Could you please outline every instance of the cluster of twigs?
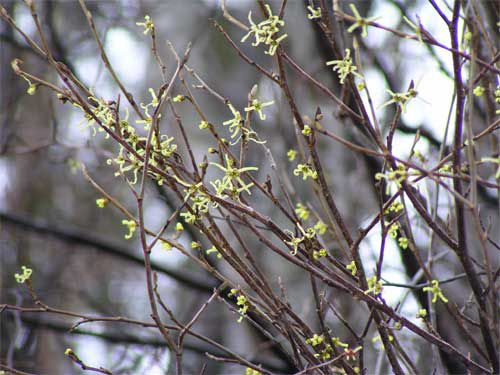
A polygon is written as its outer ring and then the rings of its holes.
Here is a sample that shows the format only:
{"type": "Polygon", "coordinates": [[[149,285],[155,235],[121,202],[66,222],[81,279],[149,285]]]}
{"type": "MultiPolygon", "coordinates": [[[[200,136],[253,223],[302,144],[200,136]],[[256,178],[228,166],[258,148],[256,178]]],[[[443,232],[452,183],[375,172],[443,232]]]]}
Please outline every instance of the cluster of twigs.
{"type": "MultiPolygon", "coordinates": [[[[82,165],[83,174],[107,202],[123,213],[131,235],[137,232],[141,246],[151,321],[140,321],[120,316],[98,317],[51,307],[40,300],[30,279],[25,281],[35,307],[1,305],[1,310],[59,315],[78,319],[71,330],[93,322],[116,322],[157,329],[172,354],[177,374],[183,374],[185,339],[188,334],[207,344],[209,360],[242,365],[249,374],[281,372],[273,364],[249,359],[193,329],[210,303],[219,298],[262,335],[286,363],[286,371],[298,373],[372,373],[374,365],[363,360],[371,327],[375,327],[392,373],[421,373],[414,354],[408,351],[397,337],[403,334],[415,336],[461,363],[471,373],[499,373],[498,272],[498,244],[480,214],[478,189],[499,189],[498,180],[479,175],[474,143],[495,135],[500,123],[493,116],[479,132],[474,134],[470,117],[475,110],[472,89],[498,73],[498,52],[493,45],[489,61],[476,54],[481,38],[489,41],[488,31],[477,27],[471,11],[462,14],[462,2],[455,0],[450,19],[434,2],[430,2],[449,29],[451,45],[439,41],[419,23],[411,34],[383,26],[379,23],[342,11],[336,0],[331,10],[325,1],[310,4],[317,27],[323,35],[339,72],[347,66],[340,96],[303,69],[286,50],[269,29],[278,26],[285,16],[287,1],[283,1],[274,16],[262,1],[258,1],[264,23],[248,26],[229,13],[224,0],[222,6],[225,18],[246,32],[254,32],[258,41],[275,47],[276,72],[270,71],[250,58],[220,23],[213,23],[241,59],[277,85],[291,113],[299,151],[289,158],[301,160],[295,172],[314,194],[317,224],[309,229],[307,222],[312,206],[297,208],[298,200],[273,157],[270,148],[250,126],[262,105],[254,88],[248,95],[248,109],[242,117],[227,98],[205,82],[189,64],[190,45],[181,56],[169,45],[177,64],[170,77],[157,48],[157,37],[153,22],[143,24],[151,39],[151,50],[158,64],[163,81],[149,105],[138,104],[111,66],[92,17],[83,0],[79,0],[107,69],[122,93],[112,100],[99,98],[63,63],[54,59],[33,1],[27,1],[38,32],[39,43],[25,33],[3,7],[0,17],[20,34],[28,46],[56,72],[61,83],[51,83],[24,70],[20,59],[11,63],[15,73],[30,82],[30,87],[51,89],[61,102],[81,109],[91,127],[108,136],[121,149],[119,156],[109,161],[137,201],[135,215],[96,182],[82,165]],[[369,85],[363,80],[359,46],[354,43],[355,63],[350,62],[342,48],[347,34],[339,38],[332,28],[332,24],[380,28],[394,35],[448,51],[453,59],[453,76],[455,83],[455,110],[453,143],[449,148],[443,147],[440,159],[431,167],[420,162],[413,151],[407,160],[394,155],[392,143],[406,105],[417,93],[411,85],[406,93],[394,94],[390,104],[395,104],[394,116],[388,129],[381,126],[369,92],[369,85]],[[374,184],[380,198],[379,208],[367,225],[355,232],[348,226],[331,185],[324,158],[318,145],[319,141],[339,144],[381,166],[374,184]],[[181,322],[162,299],[150,254],[158,243],[182,253],[217,280],[211,294],[187,323],[181,322]],[[403,314],[399,306],[391,306],[384,298],[382,275],[386,244],[392,236],[398,243],[400,251],[412,254],[419,267],[412,284],[400,286],[426,292],[428,311],[422,311],[419,322],[403,314]],[[308,274],[315,313],[314,322],[304,318],[288,299],[286,285],[273,286],[275,277],[264,273],[258,259],[261,252],[272,252],[308,274]],[[354,127],[360,136],[358,140],[349,140],[331,131],[318,107],[312,119],[303,114],[290,83],[290,76],[298,77],[326,96],[339,111],[339,118],[354,127]],[[148,228],[144,212],[147,183],[159,184],[177,197],[176,208],[158,232],[148,228]],[[218,163],[197,159],[177,107],[179,101],[187,103],[200,118],[200,127],[212,136],[218,146],[209,150],[218,163]],[[198,102],[196,93],[211,95],[234,112],[230,142],[221,135],[221,126],[212,123],[198,102]],[[454,208],[454,229],[440,217],[416,186],[426,179],[450,194],[454,208]],[[443,304],[470,345],[466,351],[441,336],[436,325],[436,303],[443,304]],[[462,306],[445,297],[439,285],[465,279],[470,286],[476,311],[471,318],[462,306]],[[368,320],[360,332],[347,317],[340,314],[332,302],[333,294],[340,294],[367,311],[368,320]],[[367,269],[360,254],[360,245],[378,225],[383,233],[375,271],[367,269]],[[449,252],[455,254],[463,269],[460,275],[444,280],[434,273],[432,263],[449,252]],[[432,238],[428,258],[424,260],[409,212],[414,210],[426,225],[432,238]],[[179,151],[162,137],[162,113],[170,111],[180,132],[179,151]],[[256,168],[247,165],[248,153],[263,150],[270,170],[265,181],[259,181],[252,173],[256,168]],[[183,219],[194,235],[192,248],[166,232],[183,219]],[[124,117],[122,107],[128,106],[140,123],[147,124],[144,136],[137,135],[124,117]],[[325,319],[330,312],[346,327],[351,337],[337,337],[325,319]],[[463,51],[459,41],[461,18],[474,35],[469,51],[463,51]],[[278,219],[259,212],[252,203],[259,199],[267,202],[279,211],[278,219]],[[222,181],[210,181],[209,171],[215,166],[226,174],[222,181]],[[480,252],[472,252],[469,235],[475,239],[480,252]],[[261,247],[248,246],[247,235],[253,237],[261,247]],[[463,78],[465,66],[470,67],[468,82],[463,78]],[[174,86],[182,95],[173,96],[174,86]],[[209,251],[201,249],[208,243],[209,251]]],[[[83,369],[111,375],[111,370],[89,366],[70,349],[67,357],[83,369]]]]}

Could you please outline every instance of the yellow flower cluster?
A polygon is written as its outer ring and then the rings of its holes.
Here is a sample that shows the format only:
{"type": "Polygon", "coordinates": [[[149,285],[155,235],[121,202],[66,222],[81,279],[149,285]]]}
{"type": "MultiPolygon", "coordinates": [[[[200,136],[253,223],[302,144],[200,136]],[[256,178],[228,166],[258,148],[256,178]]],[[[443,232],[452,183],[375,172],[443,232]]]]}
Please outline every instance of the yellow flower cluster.
{"type": "Polygon", "coordinates": [[[345,81],[349,74],[352,74],[361,78],[364,78],[356,72],[357,68],[353,63],[350,53],[350,49],[346,49],[344,58],[341,60],[333,60],[326,62],[327,66],[333,65],[333,71],[337,71],[340,82],[343,85],[345,81]]]}
{"type": "Polygon", "coordinates": [[[27,267],[23,265],[24,266],[21,266],[22,273],[20,275],[19,273],[15,273],[14,277],[17,283],[23,283],[28,280],[29,280],[32,274],[32,269],[27,267]]]}
{"type": "Polygon", "coordinates": [[[424,292],[428,292],[432,293],[433,297],[432,299],[432,303],[436,303],[439,297],[439,300],[440,298],[442,302],[446,303],[449,301],[448,300],[444,295],[440,287],[439,286],[439,281],[437,280],[432,280],[431,282],[431,286],[425,287],[423,289],[424,292]]]}
{"type": "Polygon", "coordinates": [[[228,295],[229,297],[236,296],[236,303],[239,307],[238,311],[241,315],[237,322],[241,323],[244,317],[247,313],[250,306],[249,302],[246,296],[245,296],[239,291],[238,290],[233,288],[228,295]]]}
{"type": "Polygon", "coordinates": [[[265,6],[268,16],[268,18],[258,24],[255,24],[251,16],[251,12],[249,12],[248,17],[250,27],[248,32],[241,40],[242,44],[244,42],[253,34],[255,39],[251,46],[255,47],[262,43],[269,47],[265,53],[272,56],[274,55],[281,41],[282,41],[287,37],[287,33],[280,36],[276,36],[280,32],[280,28],[284,26],[285,22],[278,17],[280,16],[273,15],[272,11],[269,5],[267,3],[265,6]]]}
{"type": "Polygon", "coordinates": [[[296,176],[302,175],[303,180],[305,180],[309,177],[315,180],[318,178],[317,172],[309,165],[307,164],[298,164],[293,173],[296,176]]]}
{"type": "Polygon", "coordinates": [[[375,275],[367,279],[368,287],[369,288],[365,291],[365,295],[371,293],[376,296],[380,295],[382,293],[383,287],[384,282],[382,280],[378,280],[377,276],[375,275]]]}

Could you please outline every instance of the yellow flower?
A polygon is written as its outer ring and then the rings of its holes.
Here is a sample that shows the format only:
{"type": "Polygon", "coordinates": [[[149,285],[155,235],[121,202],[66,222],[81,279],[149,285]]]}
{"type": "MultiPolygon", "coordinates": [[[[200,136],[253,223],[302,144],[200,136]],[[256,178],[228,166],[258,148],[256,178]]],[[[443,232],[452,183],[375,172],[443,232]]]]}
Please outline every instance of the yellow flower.
{"type": "Polygon", "coordinates": [[[400,106],[403,113],[406,112],[406,106],[410,100],[417,96],[417,94],[418,94],[416,90],[412,88],[407,91],[408,92],[402,93],[394,92],[390,90],[386,90],[392,98],[390,100],[382,104],[379,108],[382,108],[391,104],[394,103],[400,106]]]}
{"type": "Polygon", "coordinates": [[[479,97],[483,95],[485,91],[485,90],[486,89],[481,86],[476,86],[473,91],[473,93],[474,95],[479,97]]]}
{"type": "Polygon", "coordinates": [[[350,270],[352,275],[355,276],[356,276],[357,271],[357,267],[356,266],[355,261],[351,261],[346,267],[346,269],[350,270]]]}
{"type": "Polygon", "coordinates": [[[23,283],[27,280],[29,280],[32,274],[32,269],[27,267],[23,265],[24,266],[21,266],[22,273],[21,274],[15,273],[14,277],[17,283],[23,283]]]}
{"type": "Polygon", "coordinates": [[[404,237],[400,237],[398,240],[398,242],[399,246],[403,249],[407,249],[409,243],[408,238],[404,237]]]}
{"type": "Polygon", "coordinates": [[[275,103],[273,102],[275,101],[261,102],[257,99],[253,99],[251,104],[250,106],[245,108],[245,112],[247,112],[254,111],[258,113],[261,120],[265,120],[266,118],[265,114],[263,114],[262,109],[265,107],[270,106],[275,103]]]}
{"type": "Polygon", "coordinates": [[[143,32],[145,35],[154,30],[154,24],[150,16],[149,15],[145,15],[144,20],[144,22],[136,22],[136,25],[139,26],[143,26],[144,28],[144,32],[143,32]]]}
{"type": "Polygon", "coordinates": [[[298,251],[299,245],[304,241],[305,237],[295,237],[292,233],[291,236],[292,237],[290,241],[286,241],[284,242],[293,248],[293,249],[291,252],[292,255],[296,255],[298,251]]]}
{"type": "Polygon", "coordinates": [[[178,103],[182,102],[187,98],[183,95],[178,95],[174,97],[173,100],[174,103],[178,103]]]}
{"type": "Polygon", "coordinates": [[[28,78],[23,75],[21,75],[22,78],[27,81],[29,85],[27,91],[26,91],[29,95],[33,95],[35,94],[38,87],[38,84],[33,84],[28,78]]]}
{"type": "Polygon", "coordinates": [[[225,190],[234,191],[239,192],[244,191],[251,195],[249,188],[253,186],[253,183],[246,184],[240,176],[245,172],[252,171],[256,171],[259,169],[256,167],[248,167],[238,168],[234,167],[235,162],[226,154],[225,157],[226,163],[225,167],[217,163],[209,163],[215,166],[224,172],[225,174],[221,182],[217,183],[212,183],[212,185],[216,187],[217,191],[220,193],[225,190]],[[240,187],[237,187],[239,183],[240,187]]]}
{"type": "Polygon", "coordinates": [[[337,337],[333,337],[332,339],[332,343],[333,345],[338,347],[347,348],[348,346],[348,344],[344,343],[337,337]]]}
{"type": "Polygon", "coordinates": [[[215,246],[212,246],[212,247],[206,250],[206,254],[209,255],[213,253],[215,253],[217,258],[220,259],[222,258],[222,254],[220,254],[220,253],[215,246]]]}
{"type": "Polygon", "coordinates": [[[122,224],[128,227],[129,233],[124,236],[125,239],[131,239],[136,229],[136,222],[133,220],[122,220],[122,224]]]}
{"type": "Polygon", "coordinates": [[[398,222],[395,222],[389,227],[388,232],[389,236],[394,239],[397,237],[398,233],[398,231],[400,227],[398,222]]]}
{"type": "Polygon", "coordinates": [[[109,202],[110,201],[106,198],[98,198],[100,199],[96,199],[96,205],[100,208],[104,208],[109,202]]]}
{"type": "Polygon", "coordinates": [[[448,300],[444,295],[442,292],[441,288],[439,286],[439,281],[437,280],[432,280],[431,282],[431,286],[425,287],[423,289],[424,292],[429,292],[433,294],[432,303],[436,303],[438,298],[442,300],[445,304],[449,301],[448,300]]]}
{"type": "Polygon", "coordinates": [[[298,203],[296,207],[295,212],[299,217],[299,218],[303,220],[307,220],[308,219],[310,215],[310,211],[308,210],[306,206],[305,206],[300,203],[298,203]]]}
{"type": "Polygon", "coordinates": [[[307,125],[306,124],[301,132],[303,135],[308,136],[311,134],[312,130],[310,126],[307,125]]]}
{"type": "Polygon", "coordinates": [[[319,234],[322,235],[325,233],[328,228],[326,224],[320,220],[314,226],[315,231],[319,234]]]}
{"type": "Polygon", "coordinates": [[[404,21],[414,30],[419,41],[423,43],[422,34],[422,30],[420,26],[420,19],[419,22],[419,26],[418,26],[415,24],[405,16],[403,16],[404,21]]]}
{"type": "Polygon", "coordinates": [[[346,49],[344,58],[341,60],[333,60],[326,62],[327,66],[333,65],[333,71],[337,71],[340,82],[340,84],[344,84],[345,80],[350,73],[361,78],[364,78],[356,72],[357,68],[353,63],[350,54],[350,49],[346,49]]]}
{"type": "Polygon", "coordinates": [[[162,249],[166,251],[168,251],[172,250],[172,246],[169,242],[161,240],[162,245],[162,249]]]}
{"type": "Polygon", "coordinates": [[[245,371],[245,375],[262,375],[262,373],[260,371],[253,369],[249,367],[247,367],[245,371]]]}
{"type": "Polygon", "coordinates": [[[251,11],[248,15],[248,18],[250,25],[248,33],[241,39],[242,43],[253,34],[256,40],[251,44],[255,47],[262,43],[270,47],[264,52],[269,55],[274,55],[281,41],[282,41],[288,36],[286,34],[276,37],[280,31],[280,27],[283,27],[285,23],[277,16],[272,14],[272,10],[268,4],[264,4],[268,15],[268,18],[258,24],[255,24],[251,16],[251,11]]]}
{"type": "Polygon", "coordinates": [[[303,180],[305,180],[309,177],[315,180],[318,178],[317,172],[310,167],[309,165],[305,164],[298,164],[293,173],[296,176],[302,175],[303,180]]]}
{"type": "Polygon", "coordinates": [[[365,294],[372,293],[376,296],[380,295],[383,289],[383,283],[385,283],[381,280],[378,280],[376,275],[373,276],[367,279],[368,287],[368,288],[365,292],[365,294]]]}
{"type": "Polygon", "coordinates": [[[316,8],[313,8],[313,7],[309,5],[307,8],[309,10],[310,14],[308,14],[308,19],[312,20],[315,19],[321,18],[322,14],[321,9],[320,7],[316,8]]]}
{"type": "Polygon", "coordinates": [[[327,253],[326,249],[323,248],[318,251],[313,251],[313,258],[316,260],[320,259],[318,258],[326,257],[327,253]]]}
{"type": "Polygon", "coordinates": [[[361,35],[363,38],[367,36],[367,27],[369,23],[374,21],[380,17],[375,17],[365,18],[361,17],[355,5],[350,3],[350,7],[356,19],[356,21],[349,27],[347,31],[351,34],[355,29],[360,28],[362,29],[361,35]]]}
{"type": "Polygon", "coordinates": [[[34,95],[36,93],[37,87],[35,84],[30,84],[27,90],[27,93],[30,95],[34,95]]]}
{"type": "Polygon", "coordinates": [[[188,224],[194,224],[198,217],[190,212],[184,212],[186,213],[181,213],[180,216],[184,218],[185,222],[188,224]]]}
{"type": "Polygon", "coordinates": [[[424,319],[427,317],[427,313],[428,314],[426,309],[419,309],[416,316],[417,318],[424,319]]]}
{"type": "Polygon", "coordinates": [[[314,347],[324,342],[324,336],[322,335],[314,334],[313,337],[310,338],[306,340],[306,343],[314,347]]]}

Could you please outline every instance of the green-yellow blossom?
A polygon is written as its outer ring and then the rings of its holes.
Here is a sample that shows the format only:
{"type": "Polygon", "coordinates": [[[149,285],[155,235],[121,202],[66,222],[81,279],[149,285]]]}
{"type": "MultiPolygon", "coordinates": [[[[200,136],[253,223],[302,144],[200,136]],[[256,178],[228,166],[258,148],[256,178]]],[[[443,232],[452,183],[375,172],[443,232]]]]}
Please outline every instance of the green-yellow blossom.
{"type": "Polygon", "coordinates": [[[420,21],[419,19],[419,24],[418,26],[410,20],[405,16],[403,16],[404,21],[408,24],[410,28],[412,28],[415,32],[418,39],[421,43],[423,43],[422,34],[422,30],[420,25],[420,21]]]}
{"type": "Polygon", "coordinates": [[[238,311],[241,315],[237,322],[241,324],[241,322],[248,311],[250,307],[249,301],[248,301],[247,297],[242,294],[238,289],[233,288],[228,295],[228,297],[236,296],[236,303],[239,307],[238,311]]]}
{"type": "Polygon", "coordinates": [[[365,292],[365,294],[373,293],[376,297],[382,293],[383,287],[384,282],[382,280],[378,280],[377,276],[375,274],[374,276],[367,278],[368,289],[365,292]]]}
{"type": "Polygon", "coordinates": [[[194,224],[198,217],[190,212],[184,212],[179,215],[184,218],[185,222],[188,224],[194,224]]]}
{"type": "Polygon", "coordinates": [[[478,97],[482,96],[484,94],[485,90],[485,88],[479,85],[480,86],[476,86],[473,90],[473,94],[478,97]]]}
{"type": "Polygon", "coordinates": [[[293,250],[291,252],[292,255],[296,255],[298,251],[299,246],[305,239],[305,237],[296,237],[293,233],[289,233],[291,237],[291,238],[289,241],[285,241],[285,243],[292,247],[293,250]]]}
{"type": "Polygon", "coordinates": [[[302,175],[303,180],[305,180],[309,177],[315,180],[319,177],[318,176],[317,172],[308,165],[306,164],[298,164],[293,173],[296,176],[302,175]]]}
{"type": "Polygon", "coordinates": [[[438,172],[442,174],[449,173],[453,172],[452,171],[452,169],[451,164],[445,164],[440,168],[439,168],[438,172]]]}
{"type": "Polygon", "coordinates": [[[286,23],[277,16],[272,14],[272,10],[268,4],[264,4],[268,15],[268,18],[258,24],[255,24],[251,16],[251,11],[248,15],[248,18],[250,25],[248,33],[241,39],[242,43],[253,34],[255,39],[251,46],[257,46],[262,43],[269,47],[265,53],[272,56],[274,55],[279,45],[288,35],[283,33],[280,37],[276,35],[280,32],[280,28],[286,23]]]}
{"type": "Polygon", "coordinates": [[[384,211],[384,215],[388,215],[392,212],[396,213],[404,209],[404,207],[403,203],[399,202],[394,202],[384,211]]]}
{"type": "Polygon", "coordinates": [[[162,248],[163,250],[168,251],[172,250],[172,246],[169,242],[161,240],[162,248]]]}
{"type": "Polygon", "coordinates": [[[136,229],[136,222],[133,220],[122,220],[122,224],[126,226],[127,227],[129,232],[123,237],[126,239],[131,239],[136,229]]]}
{"type": "Polygon", "coordinates": [[[310,214],[310,212],[307,207],[303,205],[300,203],[298,203],[296,207],[295,212],[298,216],[299,218],[303,220],[307,220],[309,218],[310,214]]]}
{"type": "Polygon", "coordinates": [[[307,17],[311,20],[321,18],[322,14],[321,9],[320,7],[314,8],[310,5],[306,7],[309,11],[310,12],[307,17]]]}
{"type": "Polygon", "coordinates": [[[403,93],[394,92],[390,90],[386,90],[389,94],[391,96],[390,100],[382,104],[379,108],[382,108],[394,103],[400,106],[403,113],[407,112],[406,111],[406,106],[410,100],[416,97],[418,93],[415,89],[411,88],[407,92],[403,93]]]}
{"type": "Polygon", "coordinates": [[[395,222],[391,224],[388,229],[388,233],[389,237],[393,238],[393,239],[397,238],[398,234],[398,229],[399,231],[400,226],[398,222],[395,222]]]}
{"type": "Polygon", "coordinates": [[[208,249],[205,251],[207,255],[209,255],[213,253],[215,253],[217,258],[220,259],[222,258],[222,255],[215,246],[212,246],[212,247],[208,249]]]}
{"type": "Polygon", "coordinates": [[[319,345],[323,343],[324,341],[324,336],[322,335],[314,334],[313,337],[306,339],[306,343],[314,347],[319,345]]]}
{"type": "Polygon", "coordinates": [[[33,95],[35,94],[37,89],[37,85],[34,84],[30,84],[27,90],[27,92],[29,95],[33,95]]]}
{"type": "Polygon", "coordinates": [[[109,202],[110,201],[106,198],[98,198],[100,199],[96,199],[96,205],[100,208],[104,208],[109,202]]]}
{"type": "Polygon", "coordinates": [[[38,84],[35,84],[30,81],[26,76],[22,75],[21,76],[22,78],[27,81],[29,85],[27,91],[26,91],[29,95],[33,95],[35,94],[38,87],[38,84]]]}
{"type": "Polygon", "coordinates": [[[404,237],[400,237],[399,239],[398,237],[398,242],[399,246],[403,249],[407,249],[409,245],[409,241],[408,238],[404,237]]]}
{"type": "Polygon", "coordinates": [[[259,117],[262,121],[266,119],[266,115],[262,111],[264,107],[270,106],[275,103],[273,102],[275,101],[261,102],[261,101],[257,99],[253,99],[250,106],[245,108],[245,112],[247,112],[254,111],[258,113],[259,117]]]}
{"type": "Polygon", "coordinates": [[[313,253],[313,258],[316,260],[320,259],[318,258],[326,257],[327,253],[326,249],[323,248],[318,251],[314,250],[313,253]]]}
{"type": "Polygon", "coordinates": [[[426,318],[428,314],[426,309],[419,309],[416,315],[417,318],[424,319],[426,318]]]}
{"type": "Polygon", "coordinates": [[[437,280],[432,280],[431,282],[431,286],[424,287],[423,290],[424,292],[428,292],[432,293],[433,297],[432,299],[432,303],[436,303],[438,299],[438,298],[442,300],[442,302],[447,303],[448,299],[446,298],[442,292],[441,288],[439,286],[439,281],[437,280]]]}
{"type": "Polygon", "coordinates": [[[245,371],[245,375],[261,375],[263,374],[259,371],[249,367],[247,367],[245,371]]]}
{"type": "Polygon", "coordinates": [[[391,183],[396,185],[398,189],[402,187],[402,182],[407,179],[410,174],[406,168],[403,164],[399,164],[396,170],[391,170],[385,173],[376,173],[374,178],[378,181],[384,179],[388,182],[386,188],[386,194],[390,194],[391,183]]]}
{"type": "Polygon", "coordinates": [[[404,209],[404,205],[401,202],[395,201],[384,211],[384,214],[387,215],[393,212],[394,213],[396,213],[404,209]]]}
{"type": "Polygon", "coordinates": [[[227,191],[232,194],[237,193],[244,191],[251,195],[249,188],[253,186],[253,183],[246,184],[242,179],[241,176],[243,173],[251,171],[256,171],[259,169],[256,167],[250,167],[236,168],[234,165],[235,163],[226,153],[225,158],[226,162],[226,166],[216,163],[209,163],[214,166],[215,166],[221,170],[225,173],[225,175],[222,180],[213,181],[212,184],[216,189],[219,196],[225,191],[227,191]]]}
{"type": "Polygon", "coordinates": [[[356,276],[357,272],[357,267],[355,263],[355,261],[351,261],[347,266],[346,264],[346,270],[347,268],[350,272],[351,271],[352,276],[356,276]]]}
{"type": "Polygon", "coordinates": [[[345,80],[350,73],[361,78],[364,78],[360,74],[356,72],[358,68],[353,64],[352,59],[350,55],[350,49],[346,49],[344,58],[341,60],[333,60],[326,62],[327,66],[333,65],[333,71],[337,71],[338,76],[340,81],[340,84],[344,84],[345,80]]]}
{"type": "Polygon", "coordinates": [[[346,30],[350,33],[352,33],[355,29],[360,28],[362,29],[361,35],[363,38],[367,36],[367,26],[372,22],[378,19],[379,19],[379,17],[375,17],[365,18],[361,17],[355,5],[350,3],[350,7],[356,19],[356,21],[346,30]]]}
{"type": "Polygon", "coordinates": [[[328,228],[327,226],[324,222],[320,220],[314,226],[315,231],[320,235],[322,235],[326,232],[328,228]]]}
{"type": "Polygon", "coordinates": [[[32,274],[32,269],[27,267],[23,265],[21,268],[22,273],[20,275],[19,273],[15,273],[14,277],[17,283],[23,283],[27,280],[29,280],[32,274]]]}
{"type": "Polygon", "coordinates": [[[231,111],[233,115],[233,118],[223,122],[223,126],[229,126],[229,130],[231,134],[231,139],[234,139],[231,145],[237,144],[241,138],[261,144],[266,143],[263,141],[258,141],[256,132],[249,128],[244,126],[244,122],[240,112],[234,108],[234,106],[230,103],[228,103],[228,106],[231,111]]]}
{"type": "Polygon", "coordinates": [[[145,35],[154,30],[154,26],[155,28],[153,21],[149,15],[145,15],[144,20],[144,22],[136,22],[136,25],[144,27],[144,32],[143,32],[145,35]]]}
{"type": "Polygon", "coordinates": [[[348,348],[348,344],[345,343],[341,341],[339,337],[333,337],[332,340],[332,344],[337,347],[346,348],[348,348]]]}
{"type": "Polygon", "coordinates": [[[306,124],[301,132],[303,135],[308,136],[311,134],[312,130],[310,126],[307,125],[306,124]]]}

